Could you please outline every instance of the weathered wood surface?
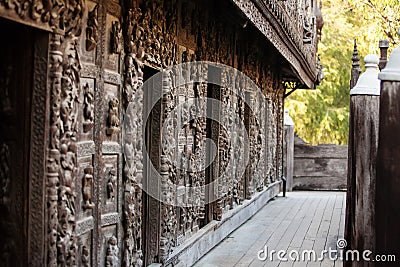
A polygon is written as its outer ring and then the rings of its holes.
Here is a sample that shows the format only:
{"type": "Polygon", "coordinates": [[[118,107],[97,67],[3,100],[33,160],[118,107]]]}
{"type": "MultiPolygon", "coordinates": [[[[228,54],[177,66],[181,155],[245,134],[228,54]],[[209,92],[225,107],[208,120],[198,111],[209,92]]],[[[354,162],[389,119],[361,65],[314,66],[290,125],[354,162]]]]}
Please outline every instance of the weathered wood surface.
{"type": "MultiPolygon", "coordinates": [[[[349,149],[349,157],[351,157],[352,167],[352,171],[348,173],[351,184],[351,201],[349,205],[351,208],[346,219],[349,229],[346,238],[348,242],[348,249],[356,249],[360,251],[368,250],[375,251],[375,235],[374,230],[375,224],[374,220],[375,212],[375,198],[376,160],[378,144],[379,106],[379,96],[359,95],[351,96],[351,116],[352,132],[350,133],[353,145],[349,149]]],[[[347,266],[366,266],[364,262],[352,262],[347,266]]]]}
{"type": "MultiPolygon", "coordinates": [[[[350,213],[354,208],[352,205],[352,194],[353,194],[352,190],[353,186],[350,178],[353,172],[353,168],[351,153],[348,149],[348,166],[347,181],[346,210],[346,215],[350,214],[350,213]]],[[[355,86],[358,80],[361,71],[360,67],[357,47],[356,40],[354,40],[354,48],[353,52],[352,63],[350,83],[350,90],[355,86]]],[[[351,244],[351,224],[347,223],[350,217],[351,216],[346,216],[345,232],[345,236],[348,240],[351,244]]],[[[353,123],[350,119],[349,124],[349,135],[348,146],[353,148],[353,137],[352,133],[354,132],[353,127],[354,129],[353,123]]],[[[350,117],[352,117],[352,104],[350,101],[350,117]]],[[[343,263],[346,267],[347,262],[343,263]]]]}
{"type": "MultiPolygon", "coordinates": [[[[388,82],[382,81],[380,111],[379,136],[377,164],[376,189],[376,244],[377,252],[384,254],[392,253],[396,254],[396,259],[400,258],[400,230],[399,226],[400,218],[400,210],[399,206],[400,200],[400,169],[399,165],[400,159],[400,141],[399,137],[400,129],[400,123],[399,119],[400,113],[400,82],[388,82]]],[[[390,266],[398,266],[393,263],[390,266]]],[[[386,262],[384,266],[389,266],[386,262]]]]}
{"type": "Polygon", "coordinates": [[[294,160],[293,181],[294,179],[293,189],[300,190],[342,190],[346,188],[347,158],[347,146],[327,145],[323,145],[313,146],[305,143],[297,137],[296,139],[294,149],[294,160]]]}
{"type": "Polygon", "coordinates": [[[336,241],[344,236],[345,192],[289,192],[286,198],[279,197],[269,203],[254,216],[230,235],[216,247],[201,259],[194,266],[274,266],[296,266],[300,267],[307,266],[342,266],[342,261],[330,261],[327,255],[322,262],[318,261],[292,261],[287,254],[288,261],[279,261],[275,255],[272,261],[268,260],[262,261],[258,259],[257,255],[259,251],[267,247],[269,251],[274,250],[284,250],[288,252],[295,250],[302,252],[306,250],[315,250],[319,257],[322,250],[336,250],[336,241]]]}
{"type": "MultiPolygon", "coordinates": [[[[346,227],[345,237],[347,241],[347,250],[367,251],[375,252],[375,234],[374,230],[375,224],[375,197],[376,175],[376,161],[378,146],[378,135],[380,95],[380,83],[378,79],[378,66],[379,60],[376,55],[367,55],[364,59],[366,70],[360,77],[356,85],[350,92],[350,120],[349,143],[349,169],[347,177],[348,183],[348,190],[347,194],[348,206],[346,217],[346,227]]],[[[360,261],[346,261],[345,266],[373,266],[375,265],[361,259],[360,261]]]]}

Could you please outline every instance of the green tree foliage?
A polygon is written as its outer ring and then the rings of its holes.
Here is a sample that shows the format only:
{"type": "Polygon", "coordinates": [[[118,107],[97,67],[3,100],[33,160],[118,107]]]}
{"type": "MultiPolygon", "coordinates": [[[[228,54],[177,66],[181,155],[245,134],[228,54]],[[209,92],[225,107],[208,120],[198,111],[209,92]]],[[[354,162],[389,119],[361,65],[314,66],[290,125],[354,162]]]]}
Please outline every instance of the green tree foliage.
{"type": "Polygon", "coordinates": [[[306,141],[313,144],[325,143],[342,144],[347,144],[349,123],[349,82],[354,39],[357,39],[359,53],[361,58],[370,53],[378,54],[379,49],[378,45],[379,39],[389,39],[392,48],[398,41],[397,30],[400,25],[400,0],[324,0],[322,11],[325,23],[323,30],[318,52],[321,56],[321,62],[324,67],[325,78],[315,90],[298,90],[286,99],[285,107],[290,110],[290,114],[295,122],[295,132],[306,141]]]}

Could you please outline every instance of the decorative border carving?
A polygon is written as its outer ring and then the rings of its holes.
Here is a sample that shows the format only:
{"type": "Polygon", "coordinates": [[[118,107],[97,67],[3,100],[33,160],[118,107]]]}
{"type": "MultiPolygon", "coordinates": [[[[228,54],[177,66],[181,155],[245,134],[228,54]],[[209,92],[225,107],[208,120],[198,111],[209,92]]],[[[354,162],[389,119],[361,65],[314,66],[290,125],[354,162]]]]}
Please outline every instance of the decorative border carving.
{"type": "Polygon", "coordinates": [[[76,237],[76,223],[75,200],[76,196],[74,191],[77,175],[77,160],[78,111],[80,84],[80,72],[81,68],[77,46],[77,37],[81,32],[81,21],[83,14],[83,5],[82,0],[67,3],[69,4],[60,3],[64,11],[54,10],[48,5],[44,5],[52,15],[50,22],[53,27],[64,30],[65,36],[58,33],[52,33],[50,41],[49,62],[50,108],[50,137],[47,155],[47,181],[46,185],[47,199],[46,264],[50,266],[63,265],[76,265],[77,242],[76,237]],[[60,19],[59,24],[54,23],[53,19],[60,19]]]}
{"type": "Polygon", "coordinates": [[[48,91],[42,89],[46,88],[47,80],[47,64],[48,50],[46,46],[48,45],[48,39],[46,35],[41,42],[35,44],[34,61],[34,78],[32,96],[32,111],[31,148],[30,185],[30,195],[29,210],[34,212],[29,212],[29,231],[30,241],[29,248],[31,252],[29,260],[29,265],[34,266],[38,266],[43,265],[44,261],[43,256],[43,249],[46,242],[44,238],[36,238],[43,237],[44,231],[46,227],[44,217],[45,199],[45,195],[43,191],[45,184],[43,177],[45,177],[45,171],[42,164],[46,162],[45,155],[46,149],[45,144],[46,120],[47,108],[45,104],[48,91]]]}
{"type": "Polygon", "coordinates": [[[101,216],[101,226],[103,227],[109,225],[117,224],[119,222],[120,218],[119,213],[112,213],[108,214],[105,214],[101,216]]]}
{"type": "Polygon", "coordinates": [[[92,141],[88,141],[86,142],[79,142],[77,145],[77,156],[79,157],[90,156],[95,153],[95,143],[92,141]]]}
{"type": "Polygon", "coordinates": [[[83,64],[82,63],[81,76],[83,78],[91,78],[95,79],[97,76],[100,70],[100,69],[97,65],[83,64]]]}
{"type": "Polygon", "coordinates": [[[14,19],[19,19],[25,23],[32,24],[39,28],[46,28],[50,30],[60,30],[66,33],[75,32],[80,27],[83,11],[83,0],[70,1],[66,0],[53,1],[43,0],[36,0],[32,1],[24,0],[0,0],[0,12],[6,16],[10,16],[14,19]]]}
{"type": "Polygon", "coordinates": [[[117,154],[121,153],[121,145],[119,143],[115,142],[103,142],[102,145],[102,154],[117,154]]]}
{"type": "Polygon", "coordinates": [[[94,225],[94,219],[91,215],[91,217],[88,217],[81,221],[78,221],[76,225],[76,235],[79,236],[93,229],[94,225]]]}
{"type": "MultiPolygon", "coordinates": [[[[252,1],[236,0],[232,0],[242,11],[247,17],[256,27],[274,46],[282,55],[286,59],[290,62],[297,71],[302,79],[303,79],[306,85],[312,88],[316,79],[316,72],[315,65],[316,59],[310,57],[306,51],[300,46],[296,44],[292,46],[295,50],[301,51],[297,56],[289,49],[288,44],[283,42],[279,34],[272,25],[272,21],[268,20],[266,16],[262,14],[256,5],[252,1]],[[306,64],[306,67],[303,65],[306,64]]],[[[280,16],[279,9],[276,3],[276,12],[272,12],[273,17],[280,16]]],[[[266,9],[266,5],[258,3],[258,6],[262,6],[266,9]]]]}
{"type": "Polygon", "coordinates": [[[120,75],[116,73],[112,73],[108,71],[105,71],[104,76],[104,82],[110,83],[116,85],[120,85],[121,83],[121,77],[120,75]]]}

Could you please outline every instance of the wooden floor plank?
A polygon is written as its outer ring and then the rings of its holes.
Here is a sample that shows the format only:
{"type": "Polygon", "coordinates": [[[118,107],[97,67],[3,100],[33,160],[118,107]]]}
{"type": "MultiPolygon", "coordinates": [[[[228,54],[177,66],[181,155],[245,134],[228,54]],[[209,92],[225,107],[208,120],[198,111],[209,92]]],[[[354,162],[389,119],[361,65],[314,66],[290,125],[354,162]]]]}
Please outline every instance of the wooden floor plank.
{"type": "Polygon", "coordinates": [[[195,266],[222,266],[235,266],[239,267],[250,266],[271,266],[276,267],[303,266],[342,266],[340,261],[334,262],[327,259],[321,262],[278,261],[275,253],[275,261],[260,261],[257,257],[257,253],[266,246],[269,251],[273,250],[277,251],[284,250],[288,253],[293,250],[300,252],[315,249],[318,255],[321,250],[331,247],[336,248],[336,240],[343,237],[345,205],[345,192],[289,192],[285,198],[279,197],[269,203],[254,216],[230,235],[200,260],[195,266]]]}

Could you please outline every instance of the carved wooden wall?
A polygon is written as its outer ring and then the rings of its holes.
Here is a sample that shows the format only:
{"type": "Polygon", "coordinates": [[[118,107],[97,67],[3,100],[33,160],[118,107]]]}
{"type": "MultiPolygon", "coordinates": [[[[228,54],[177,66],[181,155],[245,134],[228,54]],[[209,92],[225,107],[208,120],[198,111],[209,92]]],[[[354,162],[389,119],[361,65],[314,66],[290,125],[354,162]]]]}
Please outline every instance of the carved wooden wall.
{"type": "MultiPolygon", "coordinates": [[[[41,78],[48,87],[47,95],[43,95],[41,118],[32,121],[32,130],[42,126],[42,142],[34,136],[31,145],[42,149],[45,176],[39,189],[35,184],[27,185],[34,196],[28,210],[30,216],[36,206],[43,214],[43,219],[37,219],[41,228],[30,232],[30,238],[42,240],[28,246],[33,253],[24,258],[33,266],[142,266],[155,262],[166,262],[176,247],[182,244],[213,219],[221,220],[225,212],[238,206],[281,176],[283,93],[280,72],[281,57],[253,26],[243,28],[242,20],[230,1],[149,0],[125,1],[88,0],[82,1],[24,1],[0,1],[0,16],[45,29],[49,42],[42,44],[48,57],[48,78],[41,78]],[[159,82],[162,99],[154,108],[149,122],[143,120],[143,113],[157,92],[146,93],[142,91],[145,81],[157,71],[176,64],[203,60],[222,63],[239,69],[253,81],[243,79],[235,70],[221,70],[217,77],[222,83],[217,86],[206,83],[210,71],[206,65],[191,66],[186,65],[163,72],[159,82]],[[149,164],[153,164],[161,177],[160,186],[162,197],[172,202],[158,202],[141,189],[149,178],[149,164]],[[213,194],[218,196],[217,201],[207,204],[206,191],[185,189],[189,187],[196,188],[217,180],[213,194]],[[232,118],[233,113],[244,126],[250,142],[241,151],[233,143],[246,143],[243,133],[237,129],[232,118]],[[205,140],[208,136],[217,146],[216,160],[206,169],[209,147],[205,140]],[[230,109],[207,108],[206,98],[212,96],[230,109]],[[206,121],[206,112],[218,112],[219,123],[206,121]],[[183,78],[185,84],[180,84],[173,78],[178,75],[183,78]],[[177,207],[170,203],[191,203],[193,205],[177,207]],[[171,190],[170,181],[179,189],[171,190]],[[150,153],[150,161],[146,160],[145,153],[150,153]],[[196,81],[200,76],[204,82],[196,81]],[[180,129],[177,135],[173,129],[180,129]],[[246,150],[250,158],[245,158],[246,150]]],[[[6,209],[9,193],[7,189],[10,173],[9,159],[16,156],[0,138],[0,173],[0,209],[6,209]]],[[[1,84],[7,83],[6,71],[1,74],[1,84]]],[[[31,161],[41,157],[33,155],[31,161]]],[[[3,85],[0,93],[5,94],[3,85]]]]}

